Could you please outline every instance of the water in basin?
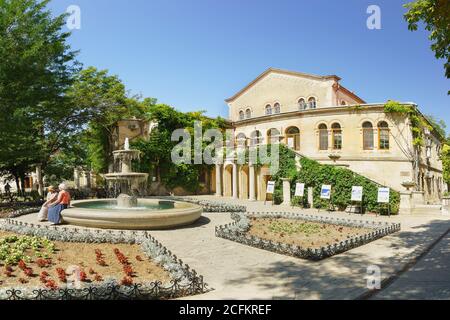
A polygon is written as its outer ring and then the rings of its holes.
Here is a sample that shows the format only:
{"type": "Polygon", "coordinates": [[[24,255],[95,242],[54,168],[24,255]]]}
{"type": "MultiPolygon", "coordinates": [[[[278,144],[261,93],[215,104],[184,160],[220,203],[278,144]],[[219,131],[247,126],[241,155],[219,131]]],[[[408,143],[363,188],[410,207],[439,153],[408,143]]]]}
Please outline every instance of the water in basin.
{"type": "Polygon", "coordinates": [[[80,208],[91,209],[96,209],[119,210],[143,210],[152,211],[170,209],[174,209],[174,204],[171,202],[147,203],[138,203],[137,207],[127,208],[118,207],[116,201],[114,200],[109,201],[105,200],[106,201],[96,201],[80,203],[76,204],[76,207],[80,208]]]}

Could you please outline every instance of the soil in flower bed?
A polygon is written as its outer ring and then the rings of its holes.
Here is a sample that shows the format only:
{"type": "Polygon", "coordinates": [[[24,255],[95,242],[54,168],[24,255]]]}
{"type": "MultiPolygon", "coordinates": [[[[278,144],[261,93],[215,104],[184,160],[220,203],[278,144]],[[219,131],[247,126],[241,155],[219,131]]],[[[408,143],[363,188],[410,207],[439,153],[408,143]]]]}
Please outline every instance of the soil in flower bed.
{"type": "Polygon", "coordinates": [[[360,236],[373,230],[365,228],[361,228],[342,226],[296,219],[274,218],[250,218],[250,228],[248,234],[267,240],[295,245],[304,248],[317,248],[323,246],[331,245],[337,242],[342,241],[355,236],[360,236]]]}
{"type": "MultiPolygon", "coordinates": [[[[19,286],[42,287],[59,287],[65,285],[64,278],[70,279],[70,267],[79,267],[79,275],[83,283],[87,284],[99,282],[113,277],[123,284],[158,281],[165,282],[171,281],[168,273],[145,255],[138,244],[114,244],[104,243],[100,244],[70,243],[49,240],[46,246],[41,244],[37,251],[30,247],[26,249],[18,262],[8,262],[0,259],[0,287],[19,286]]],[[[21,240],[24,236],[8,232],[0,231],[0,240],[14,236],[21,240]]],[[[13,241],[4,245],[13,245],[13,241]]],[[[8,260],[14,258],[8,254],[8,260]]]]}

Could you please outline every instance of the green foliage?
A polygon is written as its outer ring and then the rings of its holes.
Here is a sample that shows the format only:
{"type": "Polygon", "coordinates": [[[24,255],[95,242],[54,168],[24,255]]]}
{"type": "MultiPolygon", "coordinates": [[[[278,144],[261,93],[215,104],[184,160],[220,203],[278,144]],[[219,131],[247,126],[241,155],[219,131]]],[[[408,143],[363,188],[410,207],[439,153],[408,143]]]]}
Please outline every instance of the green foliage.
{"type": "MultiPolygon", "coordinates": [[[[170,141],[173,130],[184,128],[191,134],[191,156],[194,157],[193,145],[194,121],[201,121],[203,131],[214,128],[222,129],[226,126],[224,119],[211,119],[204,116],[202,112],[191,112],[185,113],[177,111],[173,107],[162,104],[154,104],[148,108],[146,115],[147,120],[157,123],[157,127],[153,129],[148,139],[138,139],[131,142],[132,147],[141,151],[141,159],[136,169],[142,172],[146,172],[157,177],[163,184],[169,188],[182,187],[188,191],[195,192],[199,190],[200,184],[199,178],[202,171],[210,167],[204,164],[174,164],[171,159],[171,155],[172,149],[179,143],[170,141]]],[[[202,150],[206,147],[206,143],[203,143],[202,150]]]]}
{"type": "Polygon", "coordinates": [[[441,158],[443,166],[443,178],[445,182],[449,184],[450,182],[450,145],[446,144],[444,144],[441,153],[441,158]]]}
{"type": "MultiPolygon", "coordinates": [[[[314,190],[314,204],[316,208],[326,208],[329,202],[320,198],[321,187],[328,184],[332,185],[332,203],[343,211],[347,206],[351,204],[351,196],[352,186],[362,186],[364,189],[363,205],[366,210],[372,212],[383,212],[382,206],[377,203],[379,185],[371,180],[348,169],[329,165],[323,165],[313,160],[302,157],[300,160],[301,170],[297,172],[295,161],[295,153],[284,145],[280,144],[280,169],[278,173],[271,178],[276,181],[276,187],[274,197],[276,203],[281,203],[282,199],[282,183],[281,178],[287,178],[291,181],[292,195],[295,191],[295,183],[300,182],[305,183],[305,188],[312,187],[314,190]]],[[[399,207],[400,196],[398,192],[391,190],[390,206],[393,213],[398,213],[399,207]]],[[[300,205],[298,197],[293,204],[300,205]]],[[[306,205],[307,198],[305,196],[302,205],[306,205]]]]}
{"type": "Polygon", "coordinates": [[[417,0],[404,5],[409,11],[403,16],[407,22],[409,30],[414,31],[418,29],[419,22],[423,22],[426,30],[430,32],[429,38],[432,42],[431,48],[435,53],[436,59],[444,59],[445,63],[446,77],[450,79],[450,1],[446,0],[417,0]]]}
{"type": "Polygon", "coordinates": [[[319,233],[322,229],[321,225],[317,223],[305,222],[298,223],[282,221],[274,221],[269,224],[269,229],[271,232],[291,235],[300,233],[307,236],[319,233]]]}

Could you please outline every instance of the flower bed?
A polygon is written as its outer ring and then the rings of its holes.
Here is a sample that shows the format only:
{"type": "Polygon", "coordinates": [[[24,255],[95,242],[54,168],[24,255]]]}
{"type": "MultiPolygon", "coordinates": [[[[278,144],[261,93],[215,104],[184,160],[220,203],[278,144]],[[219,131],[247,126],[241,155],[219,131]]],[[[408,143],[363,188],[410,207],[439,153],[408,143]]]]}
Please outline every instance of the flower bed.
{"type": "MultiPolygon", "coordinates": [[[[95,268],[86,266],[81,270],[79,277],[83,287],[77,288],[63,282],[68,280],[63,268],[57,264],[55,270],[46,269],[55,266],[52,262],[46,261],[44,256],[41,261],[35,256],[32,274],[43,284],[35,286],[31,286],[24,281],[18,285],[0,287],[0,299],[165,299],[203,293],[207,291],[207,284],[203,282],[203,277],[198,275],[145,231],[112,231],[43,226],[20,222],[12,219],[6,219],[0,226],[1,230],[29,236],[24,242],[30,243],[31,239],[44,239],[39,241],[59,241],[82,246],[82,243],[98,246],[110,244],[115,244],[116,248],[109,252],[110,257],[106,256],[106,251],[100,249],[92,250],[92,261],[98,264],[95,268]],[[139,270],[137,266],[147,263],[149,259],[169,276],[165,279],[135,283],[133,278],[139,270]],[[117,278],[109,278],[104,280],[100,270],[113,262],[120,266],[117,278]],[[138,245],[148,259],[143,259],[140,255],[133,256],[125,255],[125,250],[119,244],[138,245]],[[45,268],[38,276],[37,271],[41,269],[45,268]]],[[[23,272],[32,266],[24,260],[25,265],[8,266],[11,273],[18,272],[17,267],[23,272]]],[[[28,280],[25,274],[23,280],[28,280]]],[[[36,247],[41,247],[39,243],[36,247]]]]}
{"type": "Polygon", "coordinates": [[[235,213],[240,212],[246,212],[247,209],[246,206],[229,204],[222,202],[218,201],[204,200],[195,199],[187,197],[163,197],[173,200],[178,201],[182,201],[191,203],[202,206],[204,212],[218,213],[221,212],[235,213]]]}
{"type": "Polygon", "coordinates": [[[400,224],[383,222],[375,222],[329,217],[323,217],[306,214],[282,213],[250,213],[248,214],[232,214],[233,223],[216,227],[216,236],[251,246],[291,256],[312,260],[320,260],[349,250],[363,245],[400,230],[400,224]],[[252,226],[250,219],[270,219],[274,220],[287,219],[290,221],[309,222],[351,228],[359,228],[361,232],[356,235],[352,235],[345,239],[336,239],[329,244],[316,246],[301,246],[281,240],[280,241],[268,238],[265,239],[248,233],[252,226]]]}

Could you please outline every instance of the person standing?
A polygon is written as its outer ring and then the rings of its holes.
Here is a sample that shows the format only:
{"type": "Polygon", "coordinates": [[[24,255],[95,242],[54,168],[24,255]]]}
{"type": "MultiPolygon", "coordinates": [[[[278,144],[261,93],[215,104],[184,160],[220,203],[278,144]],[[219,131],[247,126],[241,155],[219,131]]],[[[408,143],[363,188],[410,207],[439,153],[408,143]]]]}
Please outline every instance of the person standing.
{"type": "Polygon", "coordinates": [[[67,190],[67,186],[63,183],[58,186],[59,191],[58,196],[56,201],[49,206],[48,217],[48,221],[52,222],[54,224],[60,224],[62,221],[61,216],[61,212],[65,209],[66,209],[70,206],[71,198],[70,194],[67,190]]]}
{"type": "Polygon", "coordinates": [[[4,188],[5,190],[5,194],[9,196],[10,195],[11,185],[10,187],[9,182],[7,182],[4,188]]]}

